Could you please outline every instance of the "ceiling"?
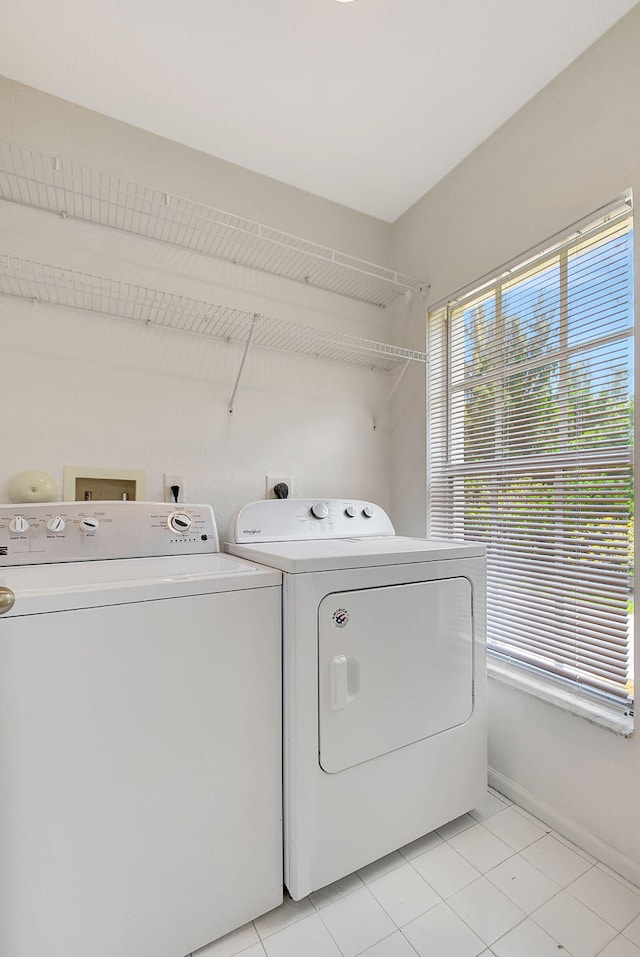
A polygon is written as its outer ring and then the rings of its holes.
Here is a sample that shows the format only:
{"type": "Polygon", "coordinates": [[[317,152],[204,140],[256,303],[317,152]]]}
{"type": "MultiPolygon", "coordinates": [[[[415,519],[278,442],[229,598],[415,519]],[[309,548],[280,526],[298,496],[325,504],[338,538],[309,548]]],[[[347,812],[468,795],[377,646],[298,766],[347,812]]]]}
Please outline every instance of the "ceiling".
{"type": "Polygon", "coordinates": [[[390,222],[397,218],[633,6],[634,0],[360,0],[102,0],[0,0],[0,71],[11,78],[390,222]]]}

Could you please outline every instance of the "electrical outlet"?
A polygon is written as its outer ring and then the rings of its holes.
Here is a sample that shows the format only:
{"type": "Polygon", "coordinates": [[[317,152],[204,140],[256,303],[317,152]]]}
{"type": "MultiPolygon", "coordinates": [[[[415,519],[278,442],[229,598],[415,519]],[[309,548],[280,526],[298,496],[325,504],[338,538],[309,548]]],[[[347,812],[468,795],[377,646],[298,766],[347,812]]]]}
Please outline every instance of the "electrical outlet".
{"type": "Polygon", "coordinates": [[[266,499],[273,499],[277,497],[274,492],[274,488],[277,484],[282,483],[286,484],[289,490],[288,498],[292,498],[292,481],[290,477],[272,476],[266,475],[266,499]]]}
{"type": "Polygon", "coordinates": [[[170,473],[164,473],[164,501],[170,503],[175,503],[175,499],[171,489],[172,486],[179,486],[178,499],[178,503],[184,503],[185,499],[184,492],[184,476],[170,473]]]}

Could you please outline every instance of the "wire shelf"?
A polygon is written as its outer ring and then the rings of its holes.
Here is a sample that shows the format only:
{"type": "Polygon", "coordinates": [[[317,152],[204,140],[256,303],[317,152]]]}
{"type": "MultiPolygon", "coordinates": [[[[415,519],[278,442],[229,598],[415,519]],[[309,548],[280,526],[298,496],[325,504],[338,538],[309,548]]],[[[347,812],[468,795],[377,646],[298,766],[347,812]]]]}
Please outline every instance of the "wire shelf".
{"type": "Polygon", "coordinates": [[[407,361],[427,362],[425,353],[371,340],[306,326],[282,319],[232,307],[214,304],[130,283],[2,254],[0,258],[0,293],[37,302],[42,302],[172,329],[181,332],[230,341],[246,343],[253,327],[252,345],[336,360],[386,372],[407,361]]]}
{"type": "Polygon", "coordinates": [[[0,197],[12,202],[27,205],[156,240],[221,260],[282,277],[383,307],[388,306],[403,294],[428,292],[426,284],[387,268],[364,261],[284,232],[190,200],[21,146],[0,142],[0,197]]]}

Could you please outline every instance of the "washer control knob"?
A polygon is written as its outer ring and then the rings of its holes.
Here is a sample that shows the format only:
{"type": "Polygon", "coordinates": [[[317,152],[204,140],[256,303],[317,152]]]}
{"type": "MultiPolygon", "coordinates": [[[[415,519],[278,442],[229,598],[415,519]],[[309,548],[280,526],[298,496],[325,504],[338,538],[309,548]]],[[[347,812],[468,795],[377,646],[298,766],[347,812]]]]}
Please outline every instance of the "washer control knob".
{"type": "Polygon", "coordinates": [[[193,517],[186,512],[178,511],[170,514],[168,518],[168,526],[173,531],[180,534],[185,534],[190,531],[193,525],[193,517]]]}
{"type": "Polygon", "coordinates": [[[86,516],[80,520],[79,524],[80,528],[83,532],[88,533],[94,532],[98,529],[99,525],[99,521],[96,517],[92,516],[86,516]]]}
{"type": "Polygon", "coordinates": [[[362,511],[363,515],[367,518],[372,518],[375,513],[375,508],[370,505],[365,505],[362,511]]]}
{"type": "Polygon", "coordinates": [[[353,518],[357,516],[358,512],[357,508],[353,505],[347,505],[345,508],[345,515],[350,518],[353,518]]]}
{"type": "Polygon", "coordinates": [[[51,532],[60,532],[64,530],[66,524],[64,519],[61,515],[56,515],[47,521],[47,529],[51,532]]]}
{"type": "Polygon", "coordinates": [[[329,511],[328,507],[325,503],[321,502],[316,502],[311,507],[311,513],[315,518],[320,519],[324,519],[328,517],[329,511]]]}
{"type": "Polygon", "coordinates": [[[27,531],[29,527],[29,522],[23,515],[17,515],[10,521],[9,525],[10,531],[14,533],[21,534],[27,531]]]}

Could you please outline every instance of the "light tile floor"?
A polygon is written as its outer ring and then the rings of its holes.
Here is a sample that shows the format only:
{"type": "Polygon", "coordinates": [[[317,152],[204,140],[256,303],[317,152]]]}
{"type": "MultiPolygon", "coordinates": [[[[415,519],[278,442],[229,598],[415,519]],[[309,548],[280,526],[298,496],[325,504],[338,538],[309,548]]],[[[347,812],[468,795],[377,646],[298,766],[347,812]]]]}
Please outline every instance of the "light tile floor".
{"type": "Polygon", "coordinates": [[[193,957],[414,957],[555,957],[640,957],[640,890],[501,795],[491,790],[480,808],[297,903],[287,897],[283,905],[195,953],[193,957]]]}

